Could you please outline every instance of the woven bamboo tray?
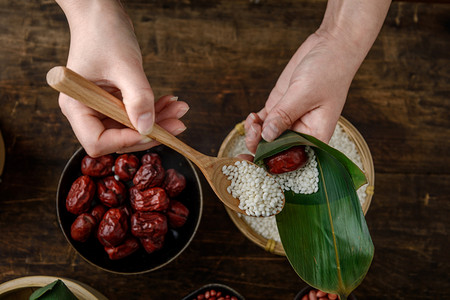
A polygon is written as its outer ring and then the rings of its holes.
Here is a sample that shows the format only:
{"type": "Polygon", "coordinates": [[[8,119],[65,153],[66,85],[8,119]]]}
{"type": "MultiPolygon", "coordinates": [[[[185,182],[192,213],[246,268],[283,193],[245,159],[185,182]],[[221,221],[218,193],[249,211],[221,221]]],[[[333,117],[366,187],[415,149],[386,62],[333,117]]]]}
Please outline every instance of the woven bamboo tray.
{"type": "Polygon", "coordinates": [[[51,283],[60,278],[70,290],[78,299],[89,300],[108,300],[105,296],[93,288],[85,284],[75,280],[51,276],[27,276],[14,279],[10,281],[0,284],[0,300],[27,300],[34,291],[51,283]]]}
{"type": "MultiPolygon", "coordinates": [[[[354,142],[361,159],[363,170],[367,178],[368,182],[366,189],[366,198],[362,206],[362,211],[366,214],[370,206],[374,190],[375,178],[373,160],[368,146],[364,139],[357,129],[347,120],[341,116],[338,123],[351,140],[354,142]]],[[[225,207],[228,214],[233,222],[244,235],[253,242],[270,253],[285,256],[284,249],[280,243],[271,239],[267,239],[263,237],[255,231],[235,212],[225,207]]],[[[235,139],[245,135],[244,122],[241,122],[236,125],[234,129],[230,132],[224,140],[218,152],[218,157],[227,157],[232,152],[235,139]]]]}

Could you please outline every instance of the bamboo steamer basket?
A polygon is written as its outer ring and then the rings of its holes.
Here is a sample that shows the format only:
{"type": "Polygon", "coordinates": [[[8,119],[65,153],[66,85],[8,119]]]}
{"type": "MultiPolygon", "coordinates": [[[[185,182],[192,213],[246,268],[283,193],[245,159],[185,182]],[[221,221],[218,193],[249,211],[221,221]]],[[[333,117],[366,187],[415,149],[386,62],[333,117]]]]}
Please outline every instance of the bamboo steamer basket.
{"type": "MultiPolygon", "coordinates": [[[[374,192],[375,176],[372,156],[369,148],[363,137],[359,132],[348,120],[341,116],[338,123],[351,141],[353,141],[360,156],[363,167],[363,172],[365,173],[368,183],[366,190],[366,198],[362,206],[362,209],[365,216],[368,211],[374,192]]],[[[265,238],[252,229],[252,227],[236,212],[226,207],[225,208],[231,219],[236,226],[247,238],[260,247],[271,253],[283,256],[285,256],[285,253],[281,243],[274,240],[265,238]]],[[[245,135],[244,121],[237,124],[233,130],[228,134],[222,143],[218,153],[218,157],[225,157],[230,156],[237,139],[245,135]]]]}
{"type": "Polygon", "coordinates": [[[108,300],[105,296],[93,288],[81,282],[65,278],[50,276],[27,276],[14,279],[0,284],[0,300],[27,300],[34,291],[51,283],[58,279],[62,280],[67,287],[78,299],[89,300],[108,300]]]}

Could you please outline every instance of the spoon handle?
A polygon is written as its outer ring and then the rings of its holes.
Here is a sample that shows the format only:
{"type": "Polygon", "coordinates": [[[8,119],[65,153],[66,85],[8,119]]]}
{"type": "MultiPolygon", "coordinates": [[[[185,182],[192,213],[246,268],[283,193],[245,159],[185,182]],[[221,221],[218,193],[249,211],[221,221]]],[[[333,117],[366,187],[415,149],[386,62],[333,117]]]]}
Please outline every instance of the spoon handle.
{"type": "MultiPolygon", "coordinates": [[[[109,117],[130,128],[135,129],[128,117],[123,102],[85,78],[65,67],[58,66],[51,69],[47,74],[47,81],[50,86],[59,91],[81,102],[87,106],[109,117]]],[[[176,151],[184,155],[200,167],[211,160],[211,158],[201,153],[182,142],[157,124],[154,124],[152,132],[148,136],[170,147],[176,151]]]]}

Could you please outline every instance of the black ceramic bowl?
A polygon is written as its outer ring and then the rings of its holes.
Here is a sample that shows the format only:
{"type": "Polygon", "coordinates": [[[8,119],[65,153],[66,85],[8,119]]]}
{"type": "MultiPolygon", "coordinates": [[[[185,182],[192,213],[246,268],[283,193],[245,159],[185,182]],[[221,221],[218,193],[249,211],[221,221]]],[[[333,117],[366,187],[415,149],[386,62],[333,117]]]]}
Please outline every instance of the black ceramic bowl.
{"type": "MultiPolygon", "coordinates": [[[[308,295],[311,290],[317,290],[310,286],[307,286],[299,292],[294,298],[294,300],[302,300],[302,298],[306,295],[308,295]]],[[[350,294],[347,299],[350,300],[357,300],[357,298],[352,294],[350,294]]]]}
{"type": "Polygon", "coordinates": [[[192,292],[181,299],[182,300],[192,300],[197,299],[198,294],[199,295],[203,295],[205,292],[213,290],[217,292],[221,292],[222,296],[229,295],[232,297],[234,296],[235,297],[239,300],[245,300],[243,296],[241,295],[236,291],[230,287],[226,285],[217,283],[212,283],[203,286],[200,288],[192,292]]]}
{"type": "Polygon", "coordinates": [[[196,232],[199,225],[202,213],[203,202],[202,189],[198,175],[192,163],[183,156],[171,149],[163,145],[161,145],[144,152],[133,153],[140,157],[147,152],[153,152],[160,155],[164,169],[168,169],[173,168],[185,176],[186,180],[186,187],[178,196],[172,199],[178,200],[184,204],[189,210],[189,215],[187,220],[183,227],[176,229],[170,229],[166,235],[163,248],[150,254],[147,253],[142,247],[131,255],[122,259],[116,260],[110,260],[103,247],[97,239],[94,234],[84,243],[75,241],[71,238],[70,229],[73,222],[77,217],[66,210],[66,198],[72,184],[81,175],[81,162],[86,153],[83,148],[78,149],[69,160],[64,169],[60,178],[57,190],[56,205],[58,222],[66,239],[79,255],[87,261],[97,267],[110,272],[124,274],[135,274],[153,271],[162,267],[169,263],[177,257],[185,250],[192,240],[196,232]]]}

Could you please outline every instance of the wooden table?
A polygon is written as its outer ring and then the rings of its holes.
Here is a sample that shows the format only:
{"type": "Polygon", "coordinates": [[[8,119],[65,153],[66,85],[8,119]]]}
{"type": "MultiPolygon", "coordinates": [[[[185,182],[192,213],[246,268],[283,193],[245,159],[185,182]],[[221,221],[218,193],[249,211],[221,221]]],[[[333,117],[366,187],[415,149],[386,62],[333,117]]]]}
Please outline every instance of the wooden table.
{"type": "MultiPolygon", "coordinates": [[[[65,64],[69,43],[68,27],[63,13],[53,1],[0,0],[0,19],[0,127],[5,140],[7,160],[0,187],[0,282],[31,275],[52,275],[75,279],[89,284],[111,299],[178,299],[204,284],[218,282],[232,286],[248,299],[290,299],[306,285],[295,273],[285,258],[268,253],[245,238],[233,224],[219,201],[203,179],[205,202],[203,219],[193,242],[182,255],[163,269],[142,275],[130,276],[111,274],[97,269],[78,256],[65,240],[56,220],[55,195],[59,176],[67,160],[79,145],[57,104],[57,93],[46,85],[45,74],[52,66],[65,64]]],[[[354,79],[343,113],[363,134],[372,152],[376,171],[375,195],[366,219],[376,248],[374,260],[366,278],[354,293],[360,299],[450,299],[449,267],[450,159],[450,63],[449,4],[435,4],[394,2],[377,41],[354,79]]],[[[279,74],[298,46],[319,25],[327,1],[123,1],[135,26],[143,54],[145,69],[157,97],[171,92],[189,103],[191,109],[184,119],[188,129],[179,138],[205,154],[216,155],[222,140],[235,124],[262,107],[279,74]]]]}

